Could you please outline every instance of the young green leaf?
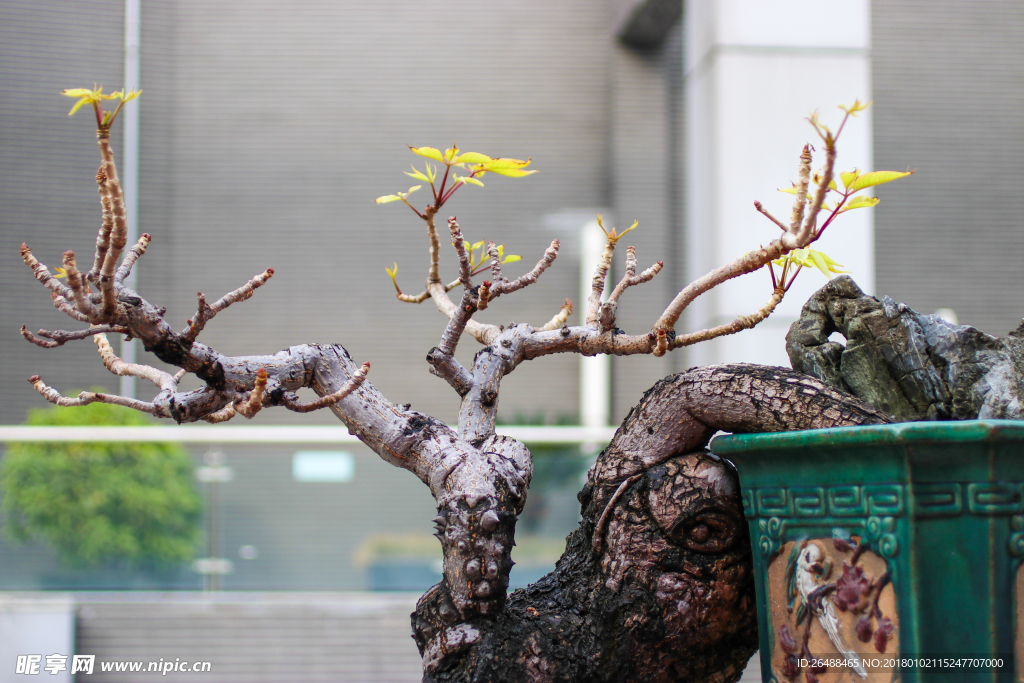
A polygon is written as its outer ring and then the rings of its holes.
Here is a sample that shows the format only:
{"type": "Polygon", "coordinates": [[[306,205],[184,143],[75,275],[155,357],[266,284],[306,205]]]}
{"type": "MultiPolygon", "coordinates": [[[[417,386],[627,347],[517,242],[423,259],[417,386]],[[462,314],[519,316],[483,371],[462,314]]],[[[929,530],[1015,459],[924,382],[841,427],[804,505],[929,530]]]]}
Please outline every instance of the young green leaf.
{"type": "Polygon", "coordinates": [[[379,204],[383,204],[406,199],[411,194],[421,188],[423,186],[418,185],[416,186],[410,187],[408,191],[404,193],[400,193],[378,197],[375,201],[379,204]]]}
{"type": "Polygon", "coordinates": [[[772,262],[780,266],[784,266],[787,261],[791,262],[804,267],[813,267],[819,270],[827,277],[831,278],[833,274],[847,273],[848,271],[839,270],[842,266],[822,252],[806,248],[793,250],[790,254],[772,262]]]}
{"type": "Polygon", "coordinates": [[[840,177],[844,185],[844,188],[849,189],[851,184],[853,183],[860,174],[859,169],[855,169],[851,172],[844,172],[840,173],[840,177]]]}
{"type": "Polygon", "coordinates": [[[465,152],[452,160],[452,164],[480,164],[494,161],[492,158],[486,155],[472,152],[465,152]]]}
{"type": "Polygon", "coordinates": [[[534,170],[527,171],[519,169],[493,168],[489,168],[485,170],[504,176],[516,178],[526,176],[537,172],[534,170]]]}
{"type": "Polygon", "coordinates": [[[495,158],[485,162],[475,165],[483,167],[483,170],[493,171],[501,169],[505,170],[510,169],[517,169],[524,168],[530,164],[533,158],[522,160],[510,158],[495,158]]]}
{"type": "Polygon", "coordinates": [[[438,149],[429,147],[419,147],[419,148],[410,146],[410,150],[414,153],[421,156],[441,162],[444,161],[441,153],[438,149]]]}
{"type": "Polygon", "coordinates": [[[476,186],[484,187],[483,183],[475,178],[471,177],[464,177],[456,175],[455,178],[457,182],[461,182],[469,184],[478,185],[476,186]]]}
{"type": "Polygon", "coordinates": [[[855,99],[854,103],[850,106],[838,105],[841,110],[852,116],[856,116],[858,112],[865,110],[872,104],[873,100],[867,102],[862,104],[859,99],[855,99]]]}
{"type": "Polygon", "coordinates": [[[865,208],[872,207],[878,204],[880,200],[879,198],[866,196],[856,196],[848,204],[841,209],[840,213],[846,212],[846,211],[858,208],[865,208]]]}
{"type": "Polygon", "coordinates": [[[420,180],[426,182],[430,182],[430,178],[425,175],[419,171],[413,165],[413,172],[403,172],[407,175],[415,179],[420,180]]]}
{"type": "Polygon", "coordinates": [[[510,255],[501,260],[501,263],[512,263],[521,260],[521,256],[517,255],[510,255]]]}
{"type": "Polygon", "coordinates": [[[876,171],[863,174],[858,177],[848,189],[855,191],[885,183],[914,174],[914,171],[905,172],[886,171],[876,171]]]}

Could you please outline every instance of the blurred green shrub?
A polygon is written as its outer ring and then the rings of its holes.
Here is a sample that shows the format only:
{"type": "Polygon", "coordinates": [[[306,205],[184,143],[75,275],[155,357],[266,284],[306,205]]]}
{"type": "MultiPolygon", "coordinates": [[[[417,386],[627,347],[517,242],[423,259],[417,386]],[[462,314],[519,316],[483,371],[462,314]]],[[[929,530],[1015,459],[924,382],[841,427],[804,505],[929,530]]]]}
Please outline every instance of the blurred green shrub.
{"type": "MultiPolygon", "coordinates": [[[[18,540],[41,539],[52,545],[66,564],[82,566],[118,561],[132,567],[152,567],[192,559],[201,539],[202,504],[194,482],[194,467],[190,454],[179,445],[162,443],[35,443],[11,443],[0,463],[0,489],[7,534],[18,540]]],[[[33,426],[141,426],[152,424],[145,415],[119,406],[95,403],[83,407],[31,409],[25,424],[33,426]]]]}

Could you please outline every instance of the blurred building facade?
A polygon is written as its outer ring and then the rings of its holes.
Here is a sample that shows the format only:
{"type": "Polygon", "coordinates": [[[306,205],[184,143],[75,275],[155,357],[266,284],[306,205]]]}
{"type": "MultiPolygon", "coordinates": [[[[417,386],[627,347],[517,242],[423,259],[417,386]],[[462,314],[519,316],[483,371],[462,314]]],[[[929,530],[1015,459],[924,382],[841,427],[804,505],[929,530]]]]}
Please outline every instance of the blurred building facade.
{"type": "MultiPolygon", "coordinates": [[[[684,181],[715,170],[687,167],[685,85],[699,76],[698,58],[684,63],[684,23],[697,24],[703,7],[715,8],[706,25],[735,24],[752,13],[768,45],[745,45],[729,31],[704,54],[719,59],[742,51],[765,63],[758,50],[862,52],[871,71],[862,77],[840,66],[799,88],[830,100],[818,104],[827,119],[837,98],[874,97],[870,119],[848,135],[866,135],[875,168],[918,168],[913,179],[880,188],[873,227],[857,233],[858,244],[874,242],[873,261],[859,270],[875,289],[925,312],[952,307],[963,322],[1000,335],[1018,323],[1020,290],[1013,264],[1024,245],[1010,187],[1021,163],[1018,108],[1024,77],[1018,33],[1024,13],[1014,2],[815,3],[821,18],[807,22],[798,40],[772,39],[771,20],[790,16],[792,1],[772,11],[738,1],[694,2],[681,22],[678,3],[652,0],[572,0],[560,3],[502,2],[251,3],[173,1],[142,4],[140,197],[138,229],[155,237],[139,268],[139,290],[181,323],[194,312],[196,289],[216,297],[271,265],[277,274],[251,301],[235,307],[204,331],[204,341],[227,353],[256,353],[312,341],[342,341],[356,358],[373,361],[373,380],[391,398],[451,421],[457,398],[423,368],[422,352],[434,344],[444,322],[428,303],[417,307],[396,302],[383,267],[397,262],[403,288],[420,291],[427,256],[420,221],[400,205],[376,206],[372,199],[412,184],[400,171],[418,159],[404,145],[459,146],[495,155],[532,157],[539,174],[522,180],[492,179],[486,188],[464,188],[450,205],[471,240],[495,238],[529,265],[553,237],[562,238],[562,256],[537,285],[481,315],[486,320],[547,320],[565,297],[579,298],[579,218],[604,211],[618,224],[641,221],[632,236],[641,262],[666,261],[662,275],[627,296],[618,324],[629,332],[646,329],[675,291],[732,252],[687,253],[690,235],[709,229],[689,212],[684,181]],[[859,45],[831,44],[842,25],[862,25],[859,45]]],[[[0,302],[0,423],[15,423],[40,400],[24,378],[36,371],[60,390],[116,385],[87,343],[43,351],[19,339],[18,327],[68,327],[17,257],[22,240],[46,263],[57,264],[65,248],[88,255],[99,216],[92,176],[97,157],[88,115],[67,119],[61,88],[98,82],[118,88],[123,74],[124,9],[122,0],[5,2],[0,5],[0,76],[9,95],[0,104],[3,292],[0,302]]],[[[522,366],[502,387],[502,420],[570,424],[578,419],[578,359],[556,356],[522,366]]],[[[688,366],[686,352],[666,356],[613,359],[611,422],[617,422],[655,379],[688,366]]],[[[729,196],[730,188],[710,188],[763,225],[763,240],[772,238],[771,225],[745,207],[790,181],[796,152],[784,151],[775,170],[734,162],[748,177],[767,176],[755,187],[762,196],[729,196]]],[[[774,117],[794,99],[784,88],[767,89],[747,108],[761,138],[779,137],[774,117]]],[[[689,122],[691,149],[729,123],[725,104],[705,130],[689,122]]],[[[256,422],[331,422],[331,415],[298,416],[266,410],[256,422]]],[[[811,273],[802,283],[809,292],[822,283],[811,273]]],[[[454,259],[443,253],[445,272],[454,277],[454,259]]],[[[757,360],[724,354],[711,360],[757,360]]]]}
{"type": "MultiPolygon", "coordinates": [[[[450,206],[470,240],[495,239],[530,265],[553,237],[562,238],[562,255],[537,285],[490,308],[483,320],[544,322],[580,290],[579,227],[599,211],[621,226],[640,220],[632,239],[642,264],[664,259],[667,268],[652,283],[626,294],[618,325],[629,332],[646,329],[679,288],[758,235],[771,239],[771,226],[747,207],[792,180],[797,150],[776,123],[793,108],[820,107],[826,119],[837,103],[873,97],[875,103],[852,144],[877,169],[918,169],[912,179],[878,188],[882,202],[859,227],[858,254],[821,247],[840,262],[857,261],[874,288],[923,312],[952,307],[962,323],[1004,335],[1022,316],[1019,264],[1024,246],[1014,187],[1023,170],[1024,5],[1006,0],[890,0],[882,2],[712,0],[408,1],[279,3],[260,0],[142,0],[139,230],[154,235],[150,250],[138,266],[140,292],[182,324],[194,312],[196,290],[217,297],[271,265],[277,275],[251,299],[214,320],[202,340],[227,354],[259,353],[311,341],[343,342],[356,359],[373,362],[372,380],[392,399],[452,422],[457,398],[421,361],[444,327],[430,302],[417,307],[396,302],[384,268],[396,262],[404,291],[419,292],[426,267],[426,244],[420,222],[401,205],[376,206],[373,198],[409,187],[407,144],[462,148],[500,156],[532,157],[536,176],[463,189],[450,206]],[[757,65],[756,94],[737,106],[720,97],[729,69],[740,63],[757,65]],[[696,236],[710,226],[749,235],[701,252],[696,236]],[[743,157],[745,141],[778,143],[780,167],[764,168],[763,156],[743,157]],[[840,66],[813,77],[800,66],[813,54],[840,66]],[[715,221],[701,219],[701,201],[718,207],[715,221]],[[696,147],[714,140],[719,146],[701,158],[696,147]],[[695,182],[717,172],[716,185],[695,182]]],[[[36,372],[60,390],[118,386],[87,342],[44,351],[21,340],[18,328],[68,328],[17,255],[24,240],[44,263],[56,265],[65,249],[89,255],[99,222],[92,123],[85,112],[69,120],[61,89],[99,83],[116,90],[124,78],[124,0],[0,0],[0,368],[0,424],[15,424],[42,401],[24,378],[36,372]]],[[[382,588],[417,589],[435,579],[439,552],[429,535],[433,502],[423,484],[360,447],[347,448],[353,467],[349,480],[311,482],[295,475],[295,448],[267,446],[224,449],[234,476],[207,505],[207,532],[216,524],[216,554],[235,565],[221,585],[233,591],[333,591],[382,588]]],[[[218,680],[334,680],[341,666],[361,680],[416,680],[418,666],[405,619],[414,598],[240,595],[203,599],[78,593],[67,605],[79,650],[115,658],[218,657],[218,680]]],[[[0,539],[0,589],[200,589],[203,580],[186,566],[157,573],[69,570],[43,545],[15,546],[0,539]]],[[[519,534],[533,540],[533,558],[516,557],[522,583],[545,568],[574,520],[582,457],[567,451],[542,456],[519,534]]],[[[697,362],[779,359],[778,340],[805,295],[823,282],[809,272],[765,340],[689,354],[612,359],[611,421],[616,424],[654,381],[697,362]]],[[[555,356],[524,365],[502,384],[501,421],[568,425],[579,420],[579,360],[555,356]]],[[[331,424],[334,416],[265,410],[255,423],[331,424]]],[[[720,303],[695,324],[738,312],[720,303]]],[[[29,607],[0,605],[0,634],[7,616],[29,607]]],[[[443,271],[454,280],[454,259],[443,253],[443,271]]],[[[468,341],[458,349],[465,363],[475,350],[468,341]]],[[[193,450],[199,465],[210,448],[193,450]]]]}
{"type": "MultiPolygon", "coordinates": [[[[400,172],[418,159],[404,145],[450,146],[502,156],[531,157],[539,173],[526,179],[488,178],[486,188],[465,187],[450,204],[469,240],[496,239],[530,265],[554,237],[562,238],[562,255],[537,285],[492,307],[483,320],[544,322],[580,290],[579,229],[584,218],[602,211],[617,225],[641,222],[632,236],[642,263],[663,259],[667,267],[653,282],[626,294],[618,324],[630,333],[647,328],[676,290],[720,261],[687,252],[690,210],[686,180],[709,170],[687,166],[696,129],[686,97],[700,63],[684,61],[688,23],[709,6],[723,22],[761,3],[688,3],[626,0],[450,2],[265,2],[166,0],[142,5],[139,230],[153,234],[153,245],[138,266],[140,292],[182,324],[194,312],[196,290],[217,297],[271,265],[277,274],[253,299],[217,317],[202,340],[228,354],[258,353],[313,341],[343,342],[356,359],[373,361],[371,380],[392,399],[452,422],[457,396],[424,368],[422,353],[435,344],[444,322],[429,302],[417,307],[397,302],[383,268],[397,262],[404,291],[419,292],[427,263],[421,222],[401,205],[376,206],[372,199],[413,184],[400,172]]],[[[925,312],[952,307],[963,322],[1000,335],[1020,322],[1022,287],[1016,268],[1024,247],[1012,189],[1024,165],[1019,103],[1024,96],[1024,10],[1017,2],[820,2],[823,22],[861,21],[863,44],[829,49],[809,28],[790,52],[853,50],[867,70],[828,98],[874,98],[864,140],[875,169],[919,169],[913,179],[881,187],[873,225],[873,289],[925,312]]],[[[24,378],[37,372],[60,390],[118,386],[87,342],[44,351],[21,340],[18,328],[69,328],[18,258],[24,240],[44,263],[57,264],[65,248],[89,255],[100,216],[92,175],[98,160],[88,114],[69,119],[61,89],[99,82],[114,90],[123,80],[123,0],[3,0],[0,4],[0,140],[0,283],[0,423],[18,423],[27,409],[44,404],[24,378]]],[[[354,567],[356,511],[389,494],[402,502],[374,521],[376,534],[428,531],[430,496],[420,483],[356,449],[360,486],[299,484],[288,478],[291,453],[267,448],[228,457],[239,473],[234,489],[225,486],[226,554],[251,544],[260,559],[237,559],[233,588],[336,589],[366,587],[367,576],[354,567]],[[293,565],[258,572],[272,557],[293,565]]],[[[575,423],[579,417],[579,360],[557,355],[524,365],[503,382],[500,420],[523,423],[575,423]]],[[[676,352],[667,356],[612,359],[612,421],[617,423],[651,383],[698,357],[676,352]]],[[[39,567],[53,560],[44,550],[3,551],[0,587],[44,586],[39,567]]],[[[265,410],[254,422],[330,424],[334,416],[265,410]]],[[[746,116],[771,121],[787,96],[768,88],[746,116]]],[[[774,171],[759,182],[767,194],[791,180],[798,148],[774,171]]],[[[761,47],[723,42],[706,54],[755,54],[761,47]]],[[[187,572],[165,584],[184,587],[197,578],[187,572]]],[[[767,196],[726,196],[739,207],[767,196]]],[[[443,271],[454,280],[454,259],[443,252],[443,271]]],[[[730,160],[750,178],[765,170],[730,160]]],[[[772,226],[749,210],[766,240],[772,226]]],[[[802,277],[811,291],[823,282],[810,272],[802,277]]],[[[465,363],[475,350],[468,341],[458,349],[465,363]]],[[[800,2],[779,4],[783,16],[800,2]]],[[[826,115],[836,102],[818,102],[826,115]]]]}

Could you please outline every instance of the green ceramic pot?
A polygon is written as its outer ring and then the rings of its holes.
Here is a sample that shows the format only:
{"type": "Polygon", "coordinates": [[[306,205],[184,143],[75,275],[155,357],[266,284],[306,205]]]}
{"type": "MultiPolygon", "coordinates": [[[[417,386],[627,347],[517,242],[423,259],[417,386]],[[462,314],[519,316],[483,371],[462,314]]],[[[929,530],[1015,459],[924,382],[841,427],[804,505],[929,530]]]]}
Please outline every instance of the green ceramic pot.
{"type": "Polygon", "coordinates": [[[753,549],[764,682],[809,681],[1019,681],[1024,670],[1024,616],[1018,617],[1024,598],[1024,421],[987,420],[955,422],[925,422],[767,434],[722,436],[713,440],[710,450],[737,465],[753,549]]]}

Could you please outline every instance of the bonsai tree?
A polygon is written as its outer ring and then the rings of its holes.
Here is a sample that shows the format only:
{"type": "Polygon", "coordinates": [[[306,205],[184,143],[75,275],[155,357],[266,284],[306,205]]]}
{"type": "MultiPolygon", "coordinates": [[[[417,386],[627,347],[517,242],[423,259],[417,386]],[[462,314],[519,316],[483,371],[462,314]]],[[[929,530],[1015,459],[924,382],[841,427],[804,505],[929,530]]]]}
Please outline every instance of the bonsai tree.
{"type": "MultiPolygon", "coordinates": [[[[531,285],[556,261],[560,242],[553,241],[532,269],[515,278],[505,274],[512,259],[493,241],[470,243],[454,215],[440,224],[454,251],[459,278],[446,283],[441,276],[441,238],[436,217],[460,189],[494,176],[528,176],[530,160],[498,158],[457,149],[412,148],[428,165],[409,174],[422,184],[376,201],[406,203],[424,229],[429,250],[425,288],[419,295],[396,294],[403,303],[434,302],[446,324],[426,356],[428,369],[462,397],[457,429],[388,399],[366,379],[370,363],[356,364],[340,344],[301,344],[267,355],[227,356],[197,340],[206,325],[226,308],[248,298],[274,275],[271,268],[211,304],[199,293],[197,311],[182,330],[173,329],[160,306],[125,286],[125,278],[151,242],[147,234],[127,250],[124,203],[109,141],[110,126],[132,93],[79,89],[64,92],[94,109],[102,164],[96,176],[104,215],[90,267],[81,272],[71,251],[64,253],[65,285],[23,245],[22,257],[61,311],[89,327],[75,331],[21,331],[28,341],[48,348],[92,336],[109,371],[151,380],[158,392],[148,401],[93,391],[65,398],[36,375],[29,380],[46,400],[65,407],[108,402],[182,422],[220,422],[271,407],[301,412],[328,409],[385,461],[412,472],[429,487],[437,503],[437,534],[443,550],[443,580],[420,599],[413,617],[415,639],[423,657],[425,681],[512,681],[735,680],[756,646],[750,554],[735,477],[728,464],[702,452],[714,431],[775,431],[888,421],[884,414],[814,378],[780,368],[737,365],[701,368],[661,380],[633,409],[589,473],[580,497],[584,517],[554,572],[526,590],[506,597],[517,514],[523,509],[532,473],[531,453],[521,442],[494,433],[501,379],[521,363],[555,353],[656,355],[755,326],[775,309],[803,267],[811,264],[830,274],[838,265],[810,247],[842,212],[878,202],[855,193],[906,174],[891,172],[842,174],[843,190],[834,181],[836,142],[847,120],[867,106],[855,101],[834,133],[813,115],[810,120],[825,152],[821,171],[812,174],[812,146],[801,150],[792,215],[784,222],[754,204],[780,231],[774,239],[684,286],[647,330],[634,334],[616,327],[616,311],[627,289],[649,282],[664,267],[660,261],[639,272],[636,251],[627,246],[623,277],[604,295],[612,258],[626,230],[606,229],[606,245],[594,274],[584,325],[569,326],[570,301],[546,324],[485,325],[474,314],[531,285]],[[675,329],[681,314],[694,299],[723,282],[763,268],[770,269],[772,286],[765,304],[727,324],[690,333],[675,329]],[[180,369],[174,374],[117,359],[104,338],[110,332],[138,338],[149,353],[180,369]],[[468,369],[455,359],[454,349],[467,336],[481,347],[468,369]],[[410,195],[429,183],[432,197],[421,210],[411,203],[410,195]],[[177,383],[188,372],[202,380],[203,388],[182,393],[177,383]],[[302,402],[294,392],[310,387],[320,398],[302,402]],[[118,109],[105,114],[102,102],[116,98],[118,109]]],[[[397,286],[397,264],[389,272],[397,286]]]]}
{"type": "MultiPolygon", "coordinates": [[[[175,444],[74,443],[12,443],[0,464],[0,480],[9,533],[19,540],[38,538],[54,547],[65,565],[86,566],[116,561],[131,566],[151,567],[190,560],[200,540],[201,501],[195,489],[192,460],[186,451],[175,444]]],[[[27,424],[34,426],[143,425],[152,423],[148,417],[127,408],[97,402],[80,409],[57,408],[29,410],[27,424]]]]}

